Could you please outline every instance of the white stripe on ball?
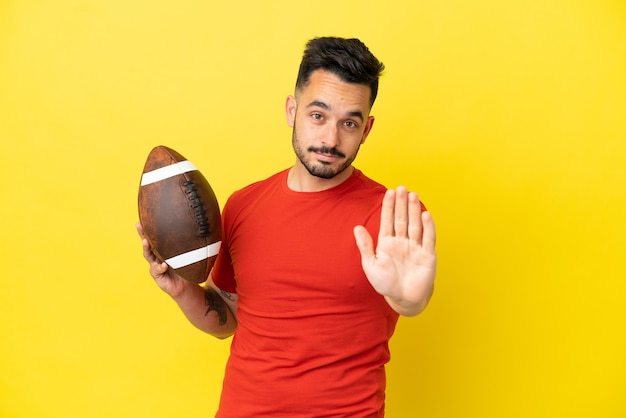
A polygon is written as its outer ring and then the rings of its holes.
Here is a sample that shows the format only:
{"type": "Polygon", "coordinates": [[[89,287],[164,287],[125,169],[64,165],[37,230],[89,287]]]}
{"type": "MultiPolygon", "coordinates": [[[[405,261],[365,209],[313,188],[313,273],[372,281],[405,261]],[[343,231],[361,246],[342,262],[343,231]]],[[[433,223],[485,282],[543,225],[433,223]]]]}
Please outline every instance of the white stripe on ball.
{"type": "Polygon", "coordinates": [[[221,241],[216,242],[207,246],[178,255],[165,260],[166,263],[171,267],[175,269],[181,268],[216,255],[218,254],[221,245],[221,241]]]}
{"type": "Polygon", "coordinates": [[[173,164],[159,168],[143,174],[141,180],[141,186],[142,186],[158,182],[166,179],[172,177],[188,172],[199,170],[189,161],[184,161],[173,164]]]}

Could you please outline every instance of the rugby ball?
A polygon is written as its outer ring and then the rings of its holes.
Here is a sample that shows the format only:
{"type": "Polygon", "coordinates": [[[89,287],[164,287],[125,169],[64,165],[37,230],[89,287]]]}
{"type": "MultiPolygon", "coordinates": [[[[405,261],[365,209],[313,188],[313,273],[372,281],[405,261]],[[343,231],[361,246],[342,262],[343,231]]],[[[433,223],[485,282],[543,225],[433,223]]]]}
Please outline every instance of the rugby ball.
{"type": "Polygon", "coordinates": [[[211,186],[197,167],[175,150],[164,146],[157,146],[149,153],[143,171],[138,196],[139,217],[143,232],[157,258],[165,262],[181,277],[191,282],[200,283],[206,281],[219,251],[221,240],[221,218],[219,205],[211,186]]]}

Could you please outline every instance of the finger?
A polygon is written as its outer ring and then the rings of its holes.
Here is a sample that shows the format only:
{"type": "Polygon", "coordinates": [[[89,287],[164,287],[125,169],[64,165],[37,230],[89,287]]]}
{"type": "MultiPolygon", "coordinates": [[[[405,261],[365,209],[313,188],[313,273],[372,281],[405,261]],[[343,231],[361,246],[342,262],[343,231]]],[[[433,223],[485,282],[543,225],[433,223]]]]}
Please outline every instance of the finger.
{"type": "Polygon", "coordinates": [[[142,240],[143,254],[144,257],[148,262],[153,263],[157,261],[157,259],[153,252],[147,239],[143,238],[142,240]]]}
{"type": "Polygon", "coordinates": [[[407,231],[408,227],[409,218],[408,217],[408,204],[407,189],[403,186],[399,186],[396,191],[395,201],[394,216],[394,228],[395,236],[406,237],[408,233],[407,231]]]}
{"type": "Polygon", "coordinates": [[[353,231],[357,246],[361,254],[362,263],[366,263],[375,256],[373,241],[371,236],[365,227],[361,226],[356,226],[353,231]]]}
{"type": "Polygon", "coordinates": [[[390,189],[386,191],[383,199],[381,211],[381,216],[379,234],[379,238],[385,236],[389,236],[393,235],[394,226],[393,219],[394,215],[395,197],[395,191],[390,189]]]}
{"type": "Polygon", "coordinates": [[[423,230],[423,227],[421,215],[421,206],[418,195],[414,192],[410,192],[408,198],[409,223],[408,230],[408,235],[409,239],[418,243],[421,243],[423,230]]]}
{"type": "Polygon", "coordinates": [[[151,268],[153,277],[159,276],[165,274],[169,267],[166,262],[161,262],[158,260],[156,260],[156,263],[152,264],[151,268]]]}
{"type": "Polygon", "coordinates": [[[435,253],[436,239],[436,230],[434,221],[430,212],[426,211],[421,213],[421,217],[423,226],[423,232],[422,245],[425,251],[431,253],[435,253]]]}
{"type": "Polygon", "coordinates": [[[150,244],[146,238],[143,238],[142,240],[143,254],[144,258],[152,265],[159,264],[163,263],[156,255],[152,249],[151,245],[150,244]]]}
{"type": "Polygon", "coordinates": [[[152,250],[150,245],[148,241],[144,236],[142,227],[139,221],[136,225],[137,231],[142,240],[143,255],[146,260],[152,264],[155,263],[160,263],[160,262],[152,250]]]}

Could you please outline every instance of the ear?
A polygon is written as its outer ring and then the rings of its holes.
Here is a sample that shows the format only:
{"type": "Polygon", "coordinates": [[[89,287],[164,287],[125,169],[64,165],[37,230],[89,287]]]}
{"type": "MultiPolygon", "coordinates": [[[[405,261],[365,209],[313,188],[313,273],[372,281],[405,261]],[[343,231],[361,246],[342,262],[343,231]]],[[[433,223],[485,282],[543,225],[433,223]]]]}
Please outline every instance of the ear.
{"type": "Polygon", "coordinates": [[[371,131],[372,128],[374,124],[375,119],[374,116],[369,116],[366,123],[362,138],[360,143],[363,144],[371,131]]]}
{"type": "Polygon", "coordinates": [[[289,95],[286,100],[285,109],[286,117],[288,125],[288,126],[293,128],[295,123],[295,117],[296,113],[297,105],[296,99],[293,96],[289,95]]]}

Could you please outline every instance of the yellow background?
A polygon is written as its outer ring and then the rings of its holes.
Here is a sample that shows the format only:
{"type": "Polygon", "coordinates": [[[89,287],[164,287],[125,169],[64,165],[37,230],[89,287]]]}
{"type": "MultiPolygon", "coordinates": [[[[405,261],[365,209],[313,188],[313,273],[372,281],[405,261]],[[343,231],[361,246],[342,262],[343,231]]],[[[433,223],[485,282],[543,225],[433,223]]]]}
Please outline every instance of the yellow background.
{"type": "Polygon", "coordinates": [[[172,302],[150,280],[134,228],[138,182],[146,155],[153,146],[166,143],[200,166],[222,203],[232,191],[290,165],[294,159],[283,111],[285,95],[291,94],[304,42],[315,35],[359,36],[387,66],[373,113],[378,119],[356,165],[391,188],[403,183],[419,193],[437,220],[440,267],[434,300],[420,317],[401,320],[392,343],[387,410],[388,417],[626,417],[626,273],[626,5],[622,0],[330,1],[307,3],[282,1],[240,2],[117,0],[4,0],[0,5],[0,138],[4,157],[0,166],[2,271],[0,282],[0,416],[16,418],[53,417],[209,417],[216,409],[229,341],[217,341],[190,327],[172,302]]]}

